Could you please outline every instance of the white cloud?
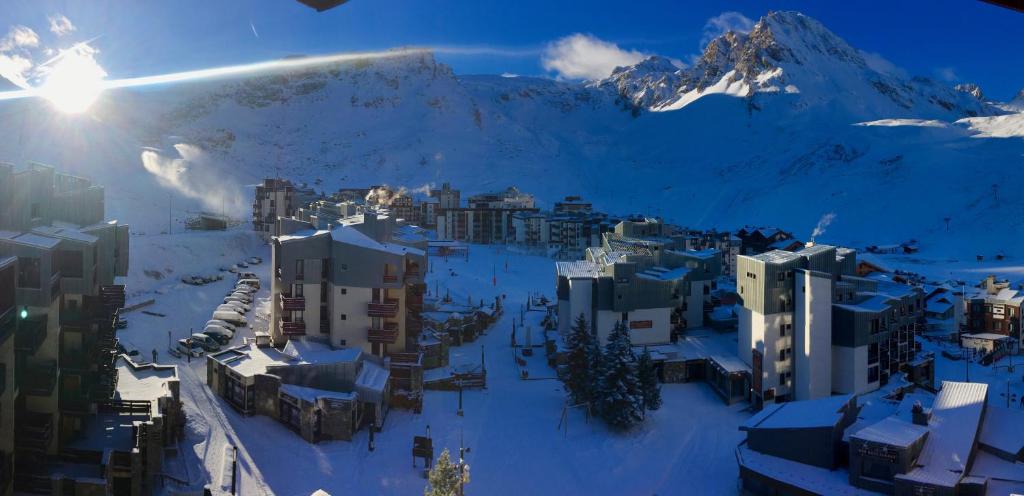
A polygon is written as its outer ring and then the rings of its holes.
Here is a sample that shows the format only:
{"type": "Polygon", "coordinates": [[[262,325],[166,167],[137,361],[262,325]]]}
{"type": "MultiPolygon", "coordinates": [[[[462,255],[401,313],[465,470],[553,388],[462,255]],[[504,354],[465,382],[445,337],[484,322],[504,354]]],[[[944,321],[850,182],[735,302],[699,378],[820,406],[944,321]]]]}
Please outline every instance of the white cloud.
{"type": "Polygon", "coordinates": [[[703,29],[703,34],[701,42],[702,47],[706,45],[715,38],[731,31],[743,33],[749,33],[756,22],[738,12],[732,11],[726,11],[717,16],[711,18],[707,20],[703,29]]]}
{"type": "Polygon", "coordinates": [[[937,76],[943,80],[949,82],[954,82],[960,79],[956,73],[954,67],[943,67],[937,69],[936,72],[937,76]]]}
{"type": "Polygon", "coordinates": [[[616,67],[634,65],[648,56],[644,53],[634,50],[626,50],[613,43],[607,42],[587,34],[576,33],[554,41],[547,46],[541,56],[542,65],[545,70],[555,72],[560,78],[597,80],[609,76],[616,67]]]}
{"type": "Polygon", "coordinates": [[[48,17],[50,31],[59,37],[70,33],[76,30],[76,28],[66,16],[59,14],[48,17]]]}
{"type": "Polygon", "coordinates": [[[0,54],[0,76],[8,80],[21,88],[27,88],[29,85],[27,78],[32,67],[32,62],[27,58],[14,54],[0,54]]]}
{"type": "Polygon", "coordinates": [[[11,27],[7,34],[2,38],[0,38],[0,52],[4,52],[16,49],[37,47],[39,44],[39,37],[32,29],[21,25],[16,25],[11,27]]]}

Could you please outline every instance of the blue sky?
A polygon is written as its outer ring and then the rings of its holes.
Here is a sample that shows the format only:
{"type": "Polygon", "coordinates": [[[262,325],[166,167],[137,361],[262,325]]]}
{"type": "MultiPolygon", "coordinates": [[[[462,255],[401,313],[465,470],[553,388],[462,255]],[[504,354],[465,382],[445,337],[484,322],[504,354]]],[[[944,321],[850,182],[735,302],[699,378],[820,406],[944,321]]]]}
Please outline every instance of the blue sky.
{"type": "MultiPolygon", "coordinates": [[[[627,2],[604,0],[564,2],[553,0],[355,0],[322,14],[291,0],[57,1],[39,0],[5,1],[0,18],[0,34],[22,25],[38,34],[38,47],[21,53],[36,64],[46,57],[43,47],[57,49],[88,39],[97,50],[96,58],[111,79],[258,61],[290,55],[381,49],[405,45],[486,48],[470,54],[442,53],[437,56],[460,73],[510,73],[556,77],[561,73],[543,62],[545,52],[554,42],[576,33],[587,34],[598,50],[581,52],[577,57],[612,58],[618,55],[659,54],[685,61],[699,52],[710,21],[725,12],[735,12],[754,21],[770,10],[797,10],[816,18],[856,48],[881,55],[911,73],[951,82],[976,81],[991,98],[1008,99],[1024,86],[1024,57],[1020,49],[1020,33],[1024,31],[1024,15],[971,0],[903,1],[749,1],[707,2],[658,0],[627,2]],[[50,18],[65,17],[75,29],[60,36],[50,29],[50,18]]],[[[609,62],[597,60],[594,67],[562,71],[562,77],[601,71],[609,62]]],[[[4,43],[0,40],[0,68],[20,61],[4,59],[4,43]]],[[[743,26],[742,17],[731,16],[734,25],[743,26]]]]}

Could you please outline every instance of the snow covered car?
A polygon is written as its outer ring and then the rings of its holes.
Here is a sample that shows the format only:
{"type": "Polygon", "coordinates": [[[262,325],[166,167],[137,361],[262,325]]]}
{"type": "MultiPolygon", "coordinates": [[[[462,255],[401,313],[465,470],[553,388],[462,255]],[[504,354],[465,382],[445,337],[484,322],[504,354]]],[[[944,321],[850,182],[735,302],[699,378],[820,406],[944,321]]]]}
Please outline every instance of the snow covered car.
{"type": "Polygon", "coordinates": [[[235,333],[235,327],[234,325],[222,320],[211,319],[207,321],[204,327],[212,326],[219,326],[231,331],[235,333]]]}
{"type": "Polygon", "coordinates": [[[193,344],[199,342],[206,352],[215,352],[220,350],[220,344],[212,337],[202,333],[193,333],[190,338],[193,344]]]}
{"type": "Polygon", "coordinates": [[[233,335],[230,331],[220,327],[213,326],[209,326],[201,333],[212,338],[220,345],[225,345],[229,343],[233,335]]]}
{"type": "Polygon", "coordinates": [[[181,339],[177,341],[176,351],[182,354],[189,355],[196,357],[200,357],[204,355],[205,351],[204,345],[202,343],[191,341],[187,339],[181,339]]]}
{"type": "Polygon", "coordinates": [[[258,257],[251,257],[246,260],[249,264],[256,265],[262,263],[262,258],[258,257]]]}
{"type": "Polygon", "coordinates": [[[257,289],[261,287],[259,279],[255,278],[244,278],[239,280],[236,284],[243,284],[248,285],[257,289]]]}
{"type": "Polygon", "coordinates": [[[234,301],[226,301],[226,302],[218,306],[216,310],[233,310],[241,314],[247,313],[251,308],[251,307],[242,303],[234,301]]]}
{"type": "Polygon", "coordinates": [[[228,310],[218,310],[213,313],[212,318],[215,320],[221,320],[236,326],[244,326],[248,323],[243,315],[233,309],[228,310]]]}
{"type": "Polygon", "coordinates": [[[241,284],[234,287],[230,292],[238,292],[245,293],[251,295],[255,294],[259,290],[252,286],[241,284]]]}
{"type": "Polygon", "coordinates": [[[231,296],[224,298],[224,304],[231,305],[239,306],[246,312],[251,311],[251,305],[239,298],[231,296]]]}

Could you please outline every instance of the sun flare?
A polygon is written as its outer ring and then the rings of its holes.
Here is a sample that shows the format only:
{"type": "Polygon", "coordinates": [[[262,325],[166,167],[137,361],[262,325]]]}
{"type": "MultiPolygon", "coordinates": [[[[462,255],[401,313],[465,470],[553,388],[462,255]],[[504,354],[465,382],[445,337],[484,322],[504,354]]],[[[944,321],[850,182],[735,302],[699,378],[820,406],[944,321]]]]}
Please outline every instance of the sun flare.
{"type": "Polygon", "coordinates": [[[59,110],[66,113],[79,113],[88,109],[95,101],[103,89],[103,81],[106,73],[96,62],[92,55],[92,51],[85,47],[80,46],[62,52],[46,70],[45,81],[39,89],[39,94],[49,101],[59,110]]]}

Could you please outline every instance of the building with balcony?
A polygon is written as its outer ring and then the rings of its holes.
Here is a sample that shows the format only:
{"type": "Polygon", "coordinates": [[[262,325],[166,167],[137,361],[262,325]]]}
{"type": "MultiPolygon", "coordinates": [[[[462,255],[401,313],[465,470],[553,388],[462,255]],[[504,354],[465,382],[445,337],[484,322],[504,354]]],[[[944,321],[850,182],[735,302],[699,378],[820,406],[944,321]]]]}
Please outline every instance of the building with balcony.
{"type": "Polygon", "coordinates": [[[753,369],[753,400],[756,405],[771,401],[825,398],[834,393],[861,393],[873,390],[886,383],[889,376],[909,366],[928,368],[931,364],[917,361],[914,336],[924,329],[924,294],[922,290],[880,278],[856,277],[856,251],[819,244],[809,244],[796,252],[775,250],[753,256],[739,255],[737,262],[737,290],[742,306],[738,308],[738,356],[753,369]]]}
{"type": "Polygon", "coordinates": [[[605,233],[601,247],[586,249],[586,261],[556,262],[556,290],[558,297],[558,326],[563,336],[568,334],[575,319],[582,313],[603,344],[617,321],[626,322],[631,331],[631,340],[634,345],[667,343],[686,328],[702,325],[710,304],[710,294],[720,270],[719,254],[715,250],[699,251],[672,250],[659,242],[626,237],[618,234],[605,233]]]}
{"type": "Polygon", "coordinates": [[[514,186],[503,191],[474,195],[467,200],[468,206],[462,207],[458,205],[445,207],[452,201],[458,201],[458,194],[448,196],[446,202],[442,202],[436,223],[438,238],[442,240],[453,240],[484,244],[494,244],[515,242],[516,234],[513,222],[513,215],[520,213],[538,213],[533,196],[519,191],[514,186]]]}
{"type": "Polygon", "coordinates": [[[297,209],[317,200],[319,196],[313,189],[302,185],[296,185],[285,179],[266,178],[261,185],[256,185],[252,207],[252,221],[254,230],[260,233],[267,240],[277,235],[277,218],[282,217],[290,217],[295,215],[297,209]]]}
{"type": "Polygon", "coordinates": [[[58,173],[49,167],[32,164],[26,171],[14,172],[12,166],[0,166],[0,188],[15,187],[11,196],[1,195],[0,231],[0,325],[6,338],[0,348],[4,389],[0,411],[0,470],[17,492],[51,492],[49,468],[54,460],[66,455],[67,446],[82,435],[85,425],[112,396],[117,379],[114,369],[115,325],[118,310],[124,306],[124,286],[116,284],[116,278],[127,275],[129,234],[128,227],[115,221],[102,222],[103,189],[92,185],[88,180],[58,173]],[[12,433],[3,422],[13,425],[12,433]]]}
{"type": "Polygon", "coordinates": [[[422,325],[420,316],[427,259],[424,249],[395,236],[396,225],[393,218],[385,213],[369,212],[364,214],[346,218],[328,229],[316,229],[309,223],[293,220],[283,227],[286,233],[274,239],[272,254],[275,275],[272,282],[271,337],[276,346],[283,346],[287,340],[308,335],[324,337],[335,347],[362,348],[366,353],[382,357],[392,352],[413,351],[422,325]]]}
{"type": "Polygon", "coordinates": [[[980,285],[981,291],[968,296],[968,305],[966,327],[969,333],[993,333],[1011,337],[1014,342],[1014,350],[1020,350],[1024,340],[1022,329],[1024,322],[1024,290],[1012,289],[1007,281],[997,281],[994,276],[988,276],[980,285]]]}
{"type": "Polygon", "coordinates": [[[290,340],[283,349],[249,343],[207,356],[207,383],[214,393],[224,398],[234,408],[245,415],[265,415],[277,420],[311,443],[327,440],[349,440],[362,427],[380,430],[389,409],[392,383],[392,359],[372,356],[357,348],[334,348],[321,339],[290,340]]]}

